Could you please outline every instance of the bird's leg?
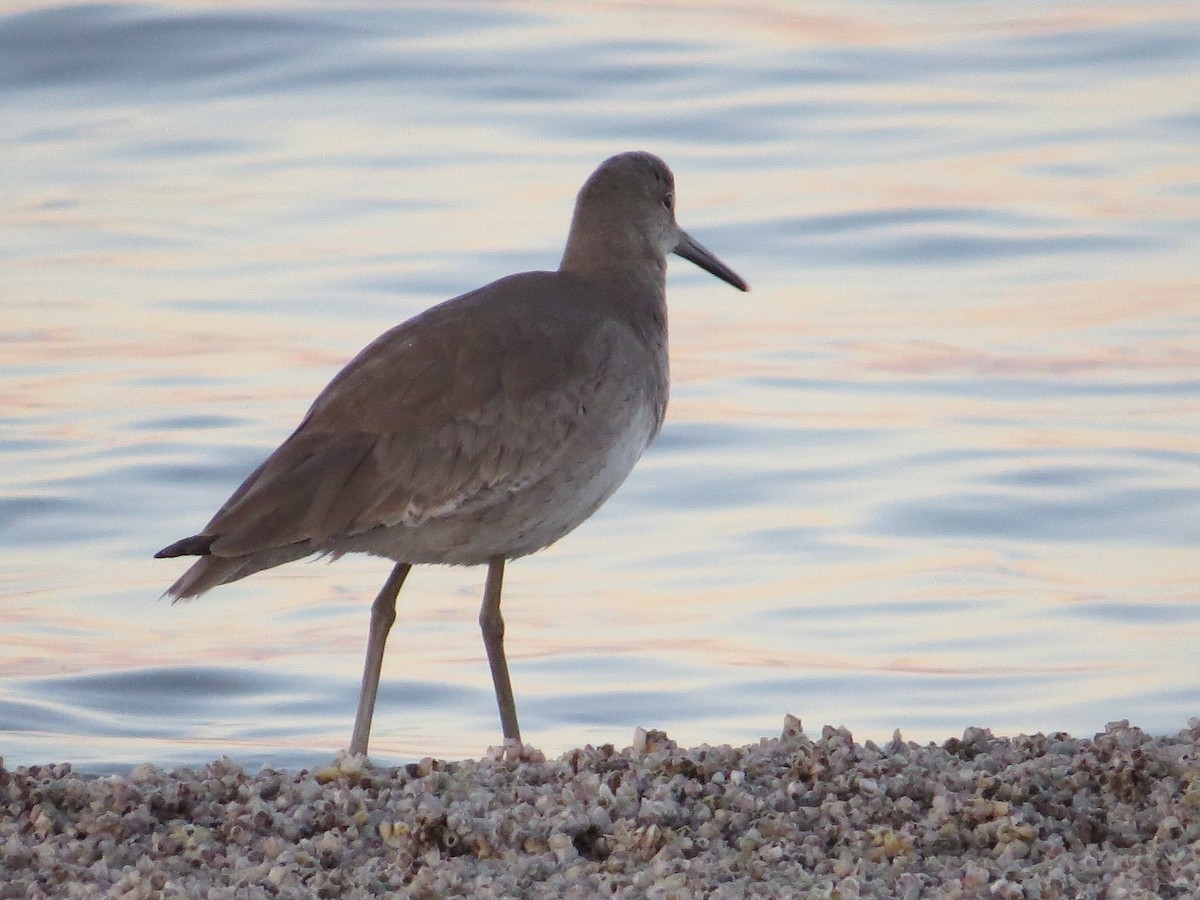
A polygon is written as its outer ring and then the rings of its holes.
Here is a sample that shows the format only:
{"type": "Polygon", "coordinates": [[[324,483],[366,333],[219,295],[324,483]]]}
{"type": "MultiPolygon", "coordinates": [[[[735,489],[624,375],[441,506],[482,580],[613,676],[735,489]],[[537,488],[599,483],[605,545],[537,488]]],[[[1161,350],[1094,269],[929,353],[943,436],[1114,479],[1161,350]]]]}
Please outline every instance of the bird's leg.
{"type": "Polygon", "coordinates": [[[514,699],[503,643],[504,624],[500,611],[501,593],[505,560],[501,557],[493,557],[489,561],[485,590],[479,620],[485,646],[492,674],[504,738],[521,741],[514,699]]]}
{"type": "Polygon", "coordinates": [[[395,604],[400,589],[411,567],[409,563],[397,563],[373,603],[360,697],[349,753],[366,755],[387,636],[396,618],[395,604]]]}

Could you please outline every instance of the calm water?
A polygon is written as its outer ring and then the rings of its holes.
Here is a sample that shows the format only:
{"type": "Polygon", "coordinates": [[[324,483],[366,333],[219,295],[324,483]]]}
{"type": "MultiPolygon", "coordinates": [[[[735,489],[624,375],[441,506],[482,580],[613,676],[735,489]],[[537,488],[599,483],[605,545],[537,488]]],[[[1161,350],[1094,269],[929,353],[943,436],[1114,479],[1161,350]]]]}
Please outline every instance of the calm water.
{"type": "MultiPolygon", "coordinates": [[[[778,732],[785,712],[871,736],[942,740],[968,726],[1087,734],[1120,717],[1166,733],[1200,710],[1200,8],[1193,2],[681,2],[605,6],[504,3],[329,5],[69,5],[0,1],[0,672],[0,750],[9,765],[67,758],[93,770],[233,758],[291,766],[321,762],[348,742],[370,603],[389,567],[378,559],[290,565],[175,607],[156,598],[184,567],[150,554],[199,528],[248,471],[289,432],[328,377],[374,335],[428,305],[513,271],[556,266],[577,186],[604,156],[636,147],[661,153],[677,171],[680,222],[753,283],[743,296],[678,259],[670,271],[674,381],[668,426],[624,488],[592,521],[548,551],[508,567],[505,609],[513,674],[526,739],[550,753],[585,743],[628,743],[634,726],[661,727],[683,743],[744,742],[778,732]]],[[[476,619],[483,570],[419,568],[405,585],[371,745],[379,759],[478,755],[499,736],[476,619]]]]}

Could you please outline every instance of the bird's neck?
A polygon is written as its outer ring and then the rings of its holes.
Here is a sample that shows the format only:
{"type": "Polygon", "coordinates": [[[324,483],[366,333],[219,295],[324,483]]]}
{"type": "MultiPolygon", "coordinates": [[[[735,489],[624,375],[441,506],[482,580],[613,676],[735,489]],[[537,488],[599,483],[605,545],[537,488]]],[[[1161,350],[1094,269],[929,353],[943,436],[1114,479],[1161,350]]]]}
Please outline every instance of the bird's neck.
{"type": "Polygon", "coordinates": [[[661,299],[665,294],[666,261],[661,250],[635,228],[618,221],[588,221],[578,211],[572,225],[559,269],[598,284],[620,285],[640,296],[661,299]]]}

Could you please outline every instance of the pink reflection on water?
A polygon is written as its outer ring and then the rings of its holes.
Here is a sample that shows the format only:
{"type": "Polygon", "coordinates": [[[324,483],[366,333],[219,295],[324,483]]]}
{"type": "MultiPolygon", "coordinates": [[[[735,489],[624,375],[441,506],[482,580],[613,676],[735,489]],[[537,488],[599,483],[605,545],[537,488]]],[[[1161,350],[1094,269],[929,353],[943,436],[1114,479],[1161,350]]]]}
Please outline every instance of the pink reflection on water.
{"type": "Polygon", "coordinates": [[[872,342],[848,343],[841,347],[862,357],[861,363],[866,369],[897,373],[931,375],[954,373],[1019,376],[1058,375],[1122,371],[1142,373],[1153,370],[1173,371],[1180,368],[1200,366],[1200,352],[1181,347],[1129,346],[1097,348],[1072,354],[1051,353],[1039,354],[1026,352],[1012,353],[976,347],[951,345],[932,341],[919,341],[893,345],[882,345],[872,342]]]}

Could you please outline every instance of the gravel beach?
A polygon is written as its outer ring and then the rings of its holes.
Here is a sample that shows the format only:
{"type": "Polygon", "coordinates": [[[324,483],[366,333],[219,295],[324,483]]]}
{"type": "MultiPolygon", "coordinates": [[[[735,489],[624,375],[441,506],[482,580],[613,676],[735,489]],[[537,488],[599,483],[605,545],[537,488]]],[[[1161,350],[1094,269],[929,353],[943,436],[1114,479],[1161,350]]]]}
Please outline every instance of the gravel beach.
{"type": "Polygon", "coordinates": [[[662,732],[637,730],[631,748],[585,747],[550,761],[528,746],[509,744],[476,761],[424,761],[397,768],[374,768],[361,757],[340,757],[321,771],[248,773],[224,758],[196,771],[139,766],[125,778],[75,774],[68,763],[0,770],[0,898],[81,897],[522,897],[1139,898],[1200,896],[1200,718],[1173,737],[1153,737],[1121,721],[1090,740],[1058,734],[1002,738],[975,727],[941,744],[855,742],[847,730],[826,727],[818,737],[805,736],[798,720],[788,716],[781,736],[743,747],[680,748],[662,732]]]}

